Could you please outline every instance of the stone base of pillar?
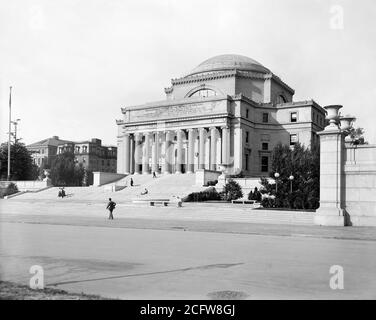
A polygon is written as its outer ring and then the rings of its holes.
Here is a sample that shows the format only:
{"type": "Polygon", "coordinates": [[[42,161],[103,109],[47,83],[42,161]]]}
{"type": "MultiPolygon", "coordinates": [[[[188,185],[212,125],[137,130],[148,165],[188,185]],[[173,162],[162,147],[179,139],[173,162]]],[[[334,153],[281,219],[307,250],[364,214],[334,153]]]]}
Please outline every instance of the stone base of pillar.
{"type": "Polygon", "coordinates": [[[314,224],[316,225],[329,226],[346,226],[346,215],[344,210],[337,208],[322,207],[318,208],[314,217],[314,224]]]}
{"type": "Polygon", "coordinates": [[[182,172],[180,171],[176,171],[175,174],[182,174],[182,172]]]}

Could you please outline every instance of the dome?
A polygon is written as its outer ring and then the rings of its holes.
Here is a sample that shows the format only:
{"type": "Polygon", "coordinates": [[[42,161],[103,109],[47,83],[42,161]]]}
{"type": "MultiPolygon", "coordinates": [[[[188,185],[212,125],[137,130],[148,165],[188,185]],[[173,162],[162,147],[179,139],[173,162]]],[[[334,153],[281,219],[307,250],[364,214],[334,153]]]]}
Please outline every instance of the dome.
{"type": "Polygon", "coordinates": [[[222,55],[219,55],[206,60],[200,64],[187,75],[196,75],[202,73],[218,71],[235,70],[251,71],[265,73],[270,73],[270,70],[266,68],[258,62],[248,57],[240,55],[232,54],[226,54],[222,55]]]}

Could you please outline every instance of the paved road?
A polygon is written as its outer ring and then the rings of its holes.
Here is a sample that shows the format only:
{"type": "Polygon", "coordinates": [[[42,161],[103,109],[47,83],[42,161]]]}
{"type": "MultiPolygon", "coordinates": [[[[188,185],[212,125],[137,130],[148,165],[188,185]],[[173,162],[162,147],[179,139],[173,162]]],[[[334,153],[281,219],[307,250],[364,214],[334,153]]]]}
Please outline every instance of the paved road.
{"type": "Polygon", "coordinates": [[[0,246],[1,270],[1,279],[27,284],[30,276],[28,272],[31,265],[41,265],[44,269],[46,283],[68,291],[100,294],[104,296],[128,299],[206,299],[215,296],[217,292],[237,292],[239,296],[251,299],[273,299],[277,298],[318,299],[376,298],[376,242],[367,240],[349,240],[312,237],[299,237],[187,231],[179,230],[161,230],[87,226],[16,223],[2,221],[1,226],[0,246]],[[333,265],[341,265],[344,269],[344,290],[331,290],[329,286],[329,268],[333,265]]]}

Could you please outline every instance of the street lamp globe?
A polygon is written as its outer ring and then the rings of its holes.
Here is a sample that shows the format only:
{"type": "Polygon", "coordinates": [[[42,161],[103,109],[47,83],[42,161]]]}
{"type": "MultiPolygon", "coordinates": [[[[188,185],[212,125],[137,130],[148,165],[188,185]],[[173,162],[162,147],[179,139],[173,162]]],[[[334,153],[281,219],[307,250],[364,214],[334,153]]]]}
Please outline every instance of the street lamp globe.
{"type": "Polygon", "coordinates": [[[280,175],[277,171],[274,175],[275,178],[279,178],[280,175]]]}
{"type": "Polygon", "coordinates": [[[292,175],[291,176],[290,174],[289,179],[291,182],[294,178],[294,176],[292,175]]]}

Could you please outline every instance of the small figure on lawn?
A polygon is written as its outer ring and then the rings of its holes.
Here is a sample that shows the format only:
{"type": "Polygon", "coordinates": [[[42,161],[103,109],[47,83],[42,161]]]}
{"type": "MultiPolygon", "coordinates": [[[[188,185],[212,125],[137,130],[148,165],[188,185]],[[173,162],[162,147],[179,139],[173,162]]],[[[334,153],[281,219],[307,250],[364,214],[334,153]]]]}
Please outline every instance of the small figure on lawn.
{"type": "Polygon", "coordinates": [[[145,195],[148,194],[148,191],[145,187],[145,189],[142,193],[141,191],[141,195],[145,195]]]}

